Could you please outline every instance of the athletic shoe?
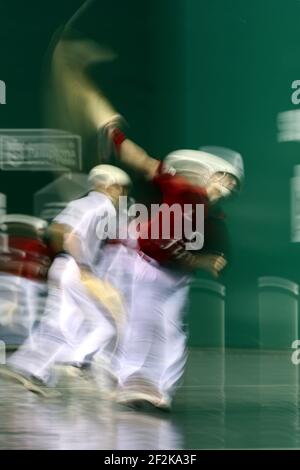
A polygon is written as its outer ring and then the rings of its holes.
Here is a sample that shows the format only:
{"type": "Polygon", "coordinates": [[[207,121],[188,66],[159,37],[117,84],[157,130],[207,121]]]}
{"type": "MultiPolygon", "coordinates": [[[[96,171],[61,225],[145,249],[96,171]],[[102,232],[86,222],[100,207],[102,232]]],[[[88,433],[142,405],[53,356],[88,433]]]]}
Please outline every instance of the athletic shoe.
{"type": "Polygon", "coordinates": [[[130,379],[125,385],[118,390],[116,399],[117,403],[121,405],[128,406],[138,409],[147,407],[150,405],[156,408],[161,410],[166,411],[170,410],[171,406],[171,400],[168,399],[158,390],[150,383],[143,379],[140,378],[135,380],[130,379]]]}
{"type": "Polygon", "coordinates": [[[0,367],[0,377],[8,379],[20,384],[29,391],[40,395],[46,398],[52,398],[60,396],[60,392],[49,387],[43,382],[37,378],[11,368],[7,367],[8,366],[0,367]]]}

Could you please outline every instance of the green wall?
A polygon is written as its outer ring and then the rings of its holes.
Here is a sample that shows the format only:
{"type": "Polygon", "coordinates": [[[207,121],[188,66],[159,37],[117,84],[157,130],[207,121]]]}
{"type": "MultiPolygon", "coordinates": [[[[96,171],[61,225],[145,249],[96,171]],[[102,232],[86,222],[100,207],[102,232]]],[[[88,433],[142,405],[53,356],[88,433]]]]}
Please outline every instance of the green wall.
{"type": "MultiPolygon", "coordinates": [[[[196,148],[201,145],[223,145],[239,150],[245,158],[246,180],[240,198],[226,204],[232,249],[231,261],[220,282],[226,287],[225,304],[225,321],[226,345],[234,347],[263,347],[260,324],[263,313],[259,311],[258,277],[275,276],[299,283],[299,245],[290,242],[290,180],[295,165],[300,163],[299,143],[278,143],[276,120],[279,112],[297,108],[291,101],[291,82],[300,78],[300,41],[299,36],[300,2],[295,0],[149,0],[142,2],[135,0],[119,0],[114,2],[95,2],[93,20],[86,19],[84,27],[97,40],[109,39],[120,53],[118,62],[114,66],[98,67],[90,73],[130,123],[129,134],[151,153],[161,157],[171,150],[181,147],[196,148]]],[[[35,1],[23,3],[12,0],[0,2],[0,78],[7,83],[7,105],[0,107],[0,127],[41,127],[40,77],[45,53],[53,32],[68,19],[81,2],[74,1],[52,2],[48,5],[35,1]]],[[[32,212],[32,194],[52,179],[52,174],[10,174],[1,172],[0,177],[1,191],[8,194],[10,212],[32,212]]],[[[216,345],[216,331],[221,332],[218,315],[210,319],[210,299],[200,297],[196,287],[192,291],[189,319],[192,345],[216,345]]],[[[292,335],[297,335],[297,326],[290,316],[288,302],[280,302],[282,309],[276,313],[273,347],[278,346],[278,314],[292,335]]],[[[268,311],[271,335],[272,331],[272,315],[268,311]]]]}
{"type": "MultiPolygon", "coordinates": [[[[226,344],[231,346],[252,347],[260,344],[257,278],[261,276],[278,276],[299,282],[299,245],[290,243],[290,179],[293,173],[293,166],[300,162],[299,143],[277,143],[277,113],[296,108],[291,102],[291,83],[300,76],[300,49],[299,32],[300,4],[296,1],[266,0],[243,1],[239,0],[186,0],[186,10],[186,91],[186,145],[193,147],[203,144],[214,144],[226,146],[239,150],[244,156],[246,172],[245,184],[239,199],[229,204],[227,209],[232,248],[232,259],[222,281],[226,286],[226,344]]],[[[196,306],[192,306],[194,328],[201,327],[196,312],[196,306]]],[[[281,312],[289,323],[288,301],[285,310],[281,312]]],[[[277,344],[278,330],[274,328],[274,348],[277,344]]],[[[272,321],[269,326],[272,335],[272,321]]]]}

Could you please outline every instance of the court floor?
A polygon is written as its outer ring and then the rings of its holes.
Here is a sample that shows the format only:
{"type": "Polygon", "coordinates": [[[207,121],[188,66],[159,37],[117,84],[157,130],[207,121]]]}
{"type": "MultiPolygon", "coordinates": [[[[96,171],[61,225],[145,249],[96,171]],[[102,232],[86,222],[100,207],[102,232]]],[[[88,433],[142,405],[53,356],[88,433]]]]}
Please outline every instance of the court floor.
{"type": "Polygon", "coordinates": [[[99,395],[98,389],[92,384],[79,379],[65,378],[60,385],[62,396],[58,398],[43,399],[10,382],[0,381],[0,449],[211,449],[300,448],[300,427],[298,366],[291,364],[291,351],[225,350],[206,350],[192,349],[190,355],[184,383],[179,390],[171,413],[143,413],[117,406],[109,399],[99,395]]]}

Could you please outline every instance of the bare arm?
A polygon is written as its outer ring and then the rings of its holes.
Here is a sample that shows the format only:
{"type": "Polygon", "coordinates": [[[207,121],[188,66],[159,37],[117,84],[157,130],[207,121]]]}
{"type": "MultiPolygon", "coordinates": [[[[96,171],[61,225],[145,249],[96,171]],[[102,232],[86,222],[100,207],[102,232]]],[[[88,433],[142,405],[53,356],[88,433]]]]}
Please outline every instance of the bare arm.
{"type": "Polygon", "coordinates": [[[85,257],[81,238],[69,225],[53,222],[49,228],[50,244],[53,251],[57,253],[64,251],[68,252],[71,255],[81,269],[82,268],[88,270],[88,267],[85,263],[85,257]]]}
{"type": "Polygon", "coordinates": [[[120,159],[126,164],[133,169],[142,173],[148,179],[152,179],[156,173],[160,164],[159,160],[149,156],[146,151],[132,141],[126,138],[120,146],[120,159]]]}
{"type": "MultiPolygon", "coordinates": [[[[122,118],[101,91],[90,78],[87,72],[87,67],[93,63],[109,62],[115,60],[115,55],[113,51],[103,47],[88,39],[66,39],[62,37],[56,46],[52,58],[51,76],[55,96],[50,95],[47,108],[48,115],[51,123],[52,113],[55,120],[58,114],[62,127],[81,134],[89,130],[97,131],[103,134],[104,139],[111,141],[113,131],[122,123],[122,118]]],[[[156,172],[160,161],[149,156],[146,151],[130,140],[126,138],[118,148],[119,157],[128,166],[144,175],[147,179],[152,179],[156,172]]]]}
{"type": "Polygon", "coordinates": [[[143,174],[148,179],[152,179],[158,170],[160,164],[159,160],[150,156],[144,149],[128,138],[119,128],[120,116],[115,116],[115,118],[105,125],[100,130],[103,140],[110,143],[111,149],[120,160],[134,170],[143,174]]]}
{"type": "Polygon", "coordinates": [[[64,236],[67,230],[68,230],[68,226],[60,223],[53,222],[48,228],[47,232],[49,239],[49,243],[51,248],[54,253],[55,254],[56,254],[63,251],[64,249],[64,236]]]}
{"type": "Polygon", "coordinates": [[[50,83],[45,93],[45,116],[47,124],[77,133],[84,137],[91,135],[114,118],[117,112],[101,90],[95,84],[88,74],[87,69],[93,63],[109,62],[114,60],[114,53],[107,49],[101,47],[91,40],[85,39],[74,39],[64,38],[64,33],[58,42],[52,54],[50,74],[47,77],[50,83]]]}

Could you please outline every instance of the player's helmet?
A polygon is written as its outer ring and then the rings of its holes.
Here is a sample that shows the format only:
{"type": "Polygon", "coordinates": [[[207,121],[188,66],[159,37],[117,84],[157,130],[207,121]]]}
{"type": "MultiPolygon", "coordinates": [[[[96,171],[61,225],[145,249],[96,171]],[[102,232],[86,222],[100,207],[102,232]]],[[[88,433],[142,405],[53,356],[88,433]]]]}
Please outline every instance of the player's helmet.
{"type": "Polygon", "coordinates": [[[209,178],[215,173],[220,172],[231,174],[237,179],[239,187],[240,186],[244,176],[244,169],[242,156],[238,152],[222,147],[205,146],[207,147],[202,147],[198,150],[178,150],[173,152],[166,156],[165,161],[165,166],[167,171],[174,171],[177,173],[197,180],[200,185],[205,185],[209,178]]]}
{"type": "Polygon", "coordinates": [[[131,184],[131,180],[127,173],[121,169],[117,167],[112,165],[102,164],[103,165],[98,165],[93,168],[92,169],[89,174],[88,179],[91,188],[95,187],[96,184],[100,184],[104,186],[104,187],[108,187],[114,184],[117,184],[121,186],[128,186],[131,184]]]}

